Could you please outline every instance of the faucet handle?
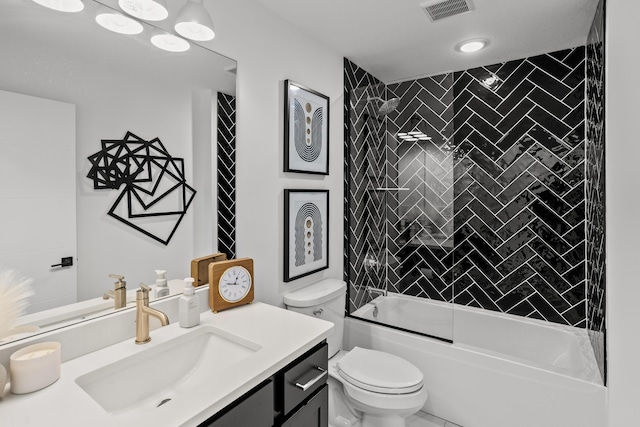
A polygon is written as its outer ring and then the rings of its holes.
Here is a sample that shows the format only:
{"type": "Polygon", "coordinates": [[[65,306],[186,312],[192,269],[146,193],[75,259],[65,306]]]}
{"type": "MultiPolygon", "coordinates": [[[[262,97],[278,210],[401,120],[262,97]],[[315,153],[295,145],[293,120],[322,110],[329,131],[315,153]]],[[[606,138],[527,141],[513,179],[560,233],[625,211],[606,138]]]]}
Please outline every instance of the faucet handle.
{"type": "Polygon", "coordinates": [[[139,284],[140,288],[138,291],[139,292],[144,292],[148,293],[150,291],[150,287],[147,285],[143,283],[141,283],[139,284]]]}
{"type": "Polygon", "coordinates": [[[114,284],[114,288],[117,289],[124,287],[126,287],[126,281],[122,280],[124,279],[124,276],[113,274],[111,274],[107,275],[111,278],[117,279],[117,280],[114,284]]]}

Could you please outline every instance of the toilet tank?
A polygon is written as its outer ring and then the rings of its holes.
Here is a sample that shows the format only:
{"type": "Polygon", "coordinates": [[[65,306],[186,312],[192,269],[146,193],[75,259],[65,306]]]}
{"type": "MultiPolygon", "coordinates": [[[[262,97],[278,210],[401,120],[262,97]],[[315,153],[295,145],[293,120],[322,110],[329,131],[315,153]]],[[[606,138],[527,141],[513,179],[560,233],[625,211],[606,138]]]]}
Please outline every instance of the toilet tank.
{"type": "Polygon", "coordinates": [[[325,279],[295,291],[284,294],[284,302],[287,309],[311,316],[320,318],[334,323],[334,329],[331,335],[327,338],[329,355],[329,358],[339,351],[342,347],[345,316],[346,290],[346,282],[336,279],[325,279]]]}

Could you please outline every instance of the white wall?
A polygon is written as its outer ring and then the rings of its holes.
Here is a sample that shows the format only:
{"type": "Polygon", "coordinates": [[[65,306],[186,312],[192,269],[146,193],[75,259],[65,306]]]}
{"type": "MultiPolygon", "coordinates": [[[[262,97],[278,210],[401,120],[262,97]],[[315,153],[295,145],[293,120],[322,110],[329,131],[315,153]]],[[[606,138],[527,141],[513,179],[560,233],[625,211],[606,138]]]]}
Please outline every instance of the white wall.
{"type": "Polygon", "coordinates": [[[324,46],[321,42],[307,38],[270,12],[255,3],[250,8],[238,0],[219,0],[208,3],[216,24],[215,50],[238,61],[237,106],[237,257],[252,257],[255,263],[256,299],[282,306],[282,294],[325,277],[342,278],[343,264],[343,101],[342,57],[324,46]],[[318,176],[283,172],[283,82],[286,78],[330,96],[330,176],[318,176]],[[329,269],[288,283],[283,282],[283,192],[284,188],[330,189],[330,244],[329,269]]]}
{"type": "Polygon", "coordinates": [[[76,266],[52,269],[51,265],[59,264],[62,257],[76,257],[76,187],[75,183],[76,119],[75,105],[6,91],[0,91],[0,205],[4,206],[0,211],[0,269],[11,268],[32,279],[34,294],[29,300],[28,313],[77,302],[76,266]]]}
{"type": "Polygon", "coordinates": [[[634,41],[640,40],[640,27],[637,22],[640,15],[640,2],[609,0],[607,4],[606,19],[606,181],[607,263],[607,346],[609,389],[609,427],[620,427],[640,424],[640,394],[638,387],[640,380],[640,309],[640,271],[638,267],[640,260],[640,228],[638,224],[640,217],[640,145],[638,128],[640,89],[638,70],[640,66],[640,52],[634,48],[634,41]]]}

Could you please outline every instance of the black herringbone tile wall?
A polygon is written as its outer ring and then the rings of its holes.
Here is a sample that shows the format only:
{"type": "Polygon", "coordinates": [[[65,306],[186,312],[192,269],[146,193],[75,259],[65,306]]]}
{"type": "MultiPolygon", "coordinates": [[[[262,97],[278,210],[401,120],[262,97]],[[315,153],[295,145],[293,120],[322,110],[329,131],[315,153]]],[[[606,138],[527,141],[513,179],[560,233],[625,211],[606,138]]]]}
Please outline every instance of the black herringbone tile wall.
{"type": "Polygon", "coordinates": [[[387,228],[388,287],[390,291],[448,302],[453,300],[453,268],[454,228],[454,147],[452,143],[454,110],[453,73],[388,85],[387,99],[398,97],[402,100],[397,109],[388,114],[386,139],[388,187],[396,186],[405,190],[388,192],[387,228]],[[424,137],[409,132],[421,132],[431,139],[424,137]]]}
{"type": "Polygon", "coordinates": [[[584,157],[585,122],[584,105],[585,49],[581,47],[454,73],[454,142],[456,146],[454,220],[455,235],[454,270],[455,303],[467,305],[581,327],[585,327],[585,254],[584,157]]]}
{"type": "Polygon", "coordinates": [[[344,63],[345,109],[345,219],[345,279],[349,285],[348,297],[349,313],[367,302],[366,286],[372,286],[378,288],[384,286],[385,269],[381,267],[368,272],[364,267],[365,257],[381,260],[385,249],[385,237],[384,222],[385,206],[382,199],[384,194],[374,189],[381,186],[385,173],[384,142],[384,121],[379,119],[376,113],[376,103],[367,100],[372,97],[380,97],[384,95],[384,85],[372,75],[345,58],[344,63]]]}
{"type": "MultiPolygon", "coordinates": [[[[347,277],[350,284],[361,283],[363,254],[371,253],[388,268],[380,270],[380,278],[388,274],[388,290],[576,326],[586,326],[585,262],[585,49],[580,47],[519,60],[390,85],[382,92],[379,82],[367,82],[367,87],[352,95],[346,139],[355,154],[348,156],[345,193],[350,197],[347,214],[352,224],[347,230],[349,259],[347,277]],[[383,92],[383,99],[401,98],[398,109],[373,121],[367,98],[383,92]],[[384,226],[387,242],[379,248],[380,219],[378,203],[385,203],[384,226]],[[399,138],[404,133],[419,131],[431,138],[399,138]],[[401,190],[375,192],[375,185],[401,190]],[[378,148],[380,134],[386,142],[378,148]]],[[[365,300],[351,296],[350,313],[365,300]]]]}
{"type": "Polygon", "coordinates": [[[588,38],[586,50],[586,97],[587,101],[586,114],[586,237],[587,275],[587,328],[604,384],[606,385],[605,318],[606,298],[605,219],[605,139],[604,124],[605,108],[604,104],[605,76],[605,21],[604,17],[605,1],[601,0],[598,7],[588,38]]]}
{"type": "Polygon", "coordinates": [[[229,259],[236,258],[235,236],[236,226],[236,179],[236,117],[235,96],[218,93],[217,108],[217,118],[218,122],[217,129],[217,176],[218,222],[218,251],[225,253],[229,259]]]}

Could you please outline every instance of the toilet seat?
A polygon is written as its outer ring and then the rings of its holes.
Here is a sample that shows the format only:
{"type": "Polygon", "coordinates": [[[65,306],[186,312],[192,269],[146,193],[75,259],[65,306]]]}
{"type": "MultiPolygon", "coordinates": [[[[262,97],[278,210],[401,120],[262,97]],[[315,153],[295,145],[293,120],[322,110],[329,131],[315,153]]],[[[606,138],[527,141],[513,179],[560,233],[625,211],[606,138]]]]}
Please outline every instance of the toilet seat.
{"type": "Polygon", "coordinates": [[[338,373],[347,382],[361,389],[376,393],[396,395],[413,393],[423,388],[423,374],[416,366],[397,356],[385,352],[355,347],[337,362],[338,373]]]}

